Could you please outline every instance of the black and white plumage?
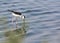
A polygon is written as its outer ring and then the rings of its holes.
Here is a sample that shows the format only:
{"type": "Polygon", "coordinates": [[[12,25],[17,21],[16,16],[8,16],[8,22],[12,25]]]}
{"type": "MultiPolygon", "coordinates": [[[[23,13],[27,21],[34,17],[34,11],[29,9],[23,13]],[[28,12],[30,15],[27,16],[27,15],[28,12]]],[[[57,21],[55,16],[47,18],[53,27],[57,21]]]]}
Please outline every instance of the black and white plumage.
{"type": "Polygon", "coordinates": [[[13,13],[11,14],[17,17],[21,17],[19,18],[24,19],[26,17],[23,15],[19,12],[18,12],[11,10],[7,10],[13,13]]]}
{"type": "MultiPolygon", "coordinates": [[[[12,15],[16,17],[16,29],[18,27],[17,24],[17,17],[20,17],[23,21],[25,18],[24,14],[23,16],[22,13],[11,10],[7,10],[10,12],[12,12],[12,15]]],[[[12,17],[12,24],[14,20],[14,17],[12,17]]]]}

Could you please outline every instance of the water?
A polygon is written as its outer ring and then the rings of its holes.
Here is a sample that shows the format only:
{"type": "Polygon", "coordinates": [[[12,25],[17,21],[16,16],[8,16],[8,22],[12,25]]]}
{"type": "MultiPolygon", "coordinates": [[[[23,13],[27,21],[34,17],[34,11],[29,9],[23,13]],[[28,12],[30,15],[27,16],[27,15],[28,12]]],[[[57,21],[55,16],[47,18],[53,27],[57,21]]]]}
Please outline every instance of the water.
{"type": "MultiPolygon", "coordinates": [[[[13,30],[15,28],[15,24],[14,24],[12,24],[12,20],[11,22],[13,15],[12,17],[11,12],[6,11],[9,9],[17,11],[22,12],[22,14],[26,16],[26,21],[28,21],[29,25],[29,26],[26,37],[24,43],[44,43],[44,41],[47,43],[47,42],[50,43],[60,43],[60,0],[0,0],[0,43],[4,40],[5,36],[4,38],[4,31],[6,31],[8,29],[12,29],[12,26],[14,25],[13,30]]],[[[21,21],[18,21],[19,26],[20,28],[20,25],[21,21]]]]}

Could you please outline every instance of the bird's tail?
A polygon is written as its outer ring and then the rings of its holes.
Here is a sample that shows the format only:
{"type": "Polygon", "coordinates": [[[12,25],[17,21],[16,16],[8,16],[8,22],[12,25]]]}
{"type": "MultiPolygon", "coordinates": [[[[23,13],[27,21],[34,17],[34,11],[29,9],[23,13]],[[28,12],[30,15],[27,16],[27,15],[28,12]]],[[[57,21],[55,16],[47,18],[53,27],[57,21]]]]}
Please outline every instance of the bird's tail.
{"type": "Polygon", "coordinates": [[[14,12],[13,10],[9,10],[7,11],[14,12]]]}

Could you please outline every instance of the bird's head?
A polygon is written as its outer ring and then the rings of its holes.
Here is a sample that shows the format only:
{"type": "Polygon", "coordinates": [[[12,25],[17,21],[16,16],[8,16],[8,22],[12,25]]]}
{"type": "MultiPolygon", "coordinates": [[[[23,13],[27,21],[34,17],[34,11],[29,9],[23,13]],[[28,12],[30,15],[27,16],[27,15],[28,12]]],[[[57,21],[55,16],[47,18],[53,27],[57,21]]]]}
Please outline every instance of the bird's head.
{"type": "Polygon", "coordinates": [[[21,19],[25,19],[25,16],[23,15],[20,16],[21,19]]]}

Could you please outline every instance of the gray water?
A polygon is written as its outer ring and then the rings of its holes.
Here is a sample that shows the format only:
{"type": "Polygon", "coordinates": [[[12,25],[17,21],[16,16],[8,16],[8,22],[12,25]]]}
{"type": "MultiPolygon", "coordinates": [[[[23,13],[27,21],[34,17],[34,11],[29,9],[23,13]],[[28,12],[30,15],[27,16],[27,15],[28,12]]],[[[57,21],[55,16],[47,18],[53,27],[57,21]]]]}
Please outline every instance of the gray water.
{"type": "MultiPolygon", "coordinates": [[[[4,40],[5,36],[4,38],[4,31],[9,30],[7,29],[12,29],[13,28],[14,29],[15,28],[15,24],[12,23],[12,17],[15,18],[10,14],[12,13],[7,11],[8,9],[17,11],[22,12],[22,14],[26,16],[26,20],[29,24],[29,26],[26,37],[24,41],[24,43],[44,43],[44,41],[47,43],[47,42],[50,43],[60,43],[60,0],[0,0],[0,43],[4,40]]],[[[18,19],[18,24],[19,26],[17,27],[20,27],[21,20],[19,21],[18,19]]]]}

